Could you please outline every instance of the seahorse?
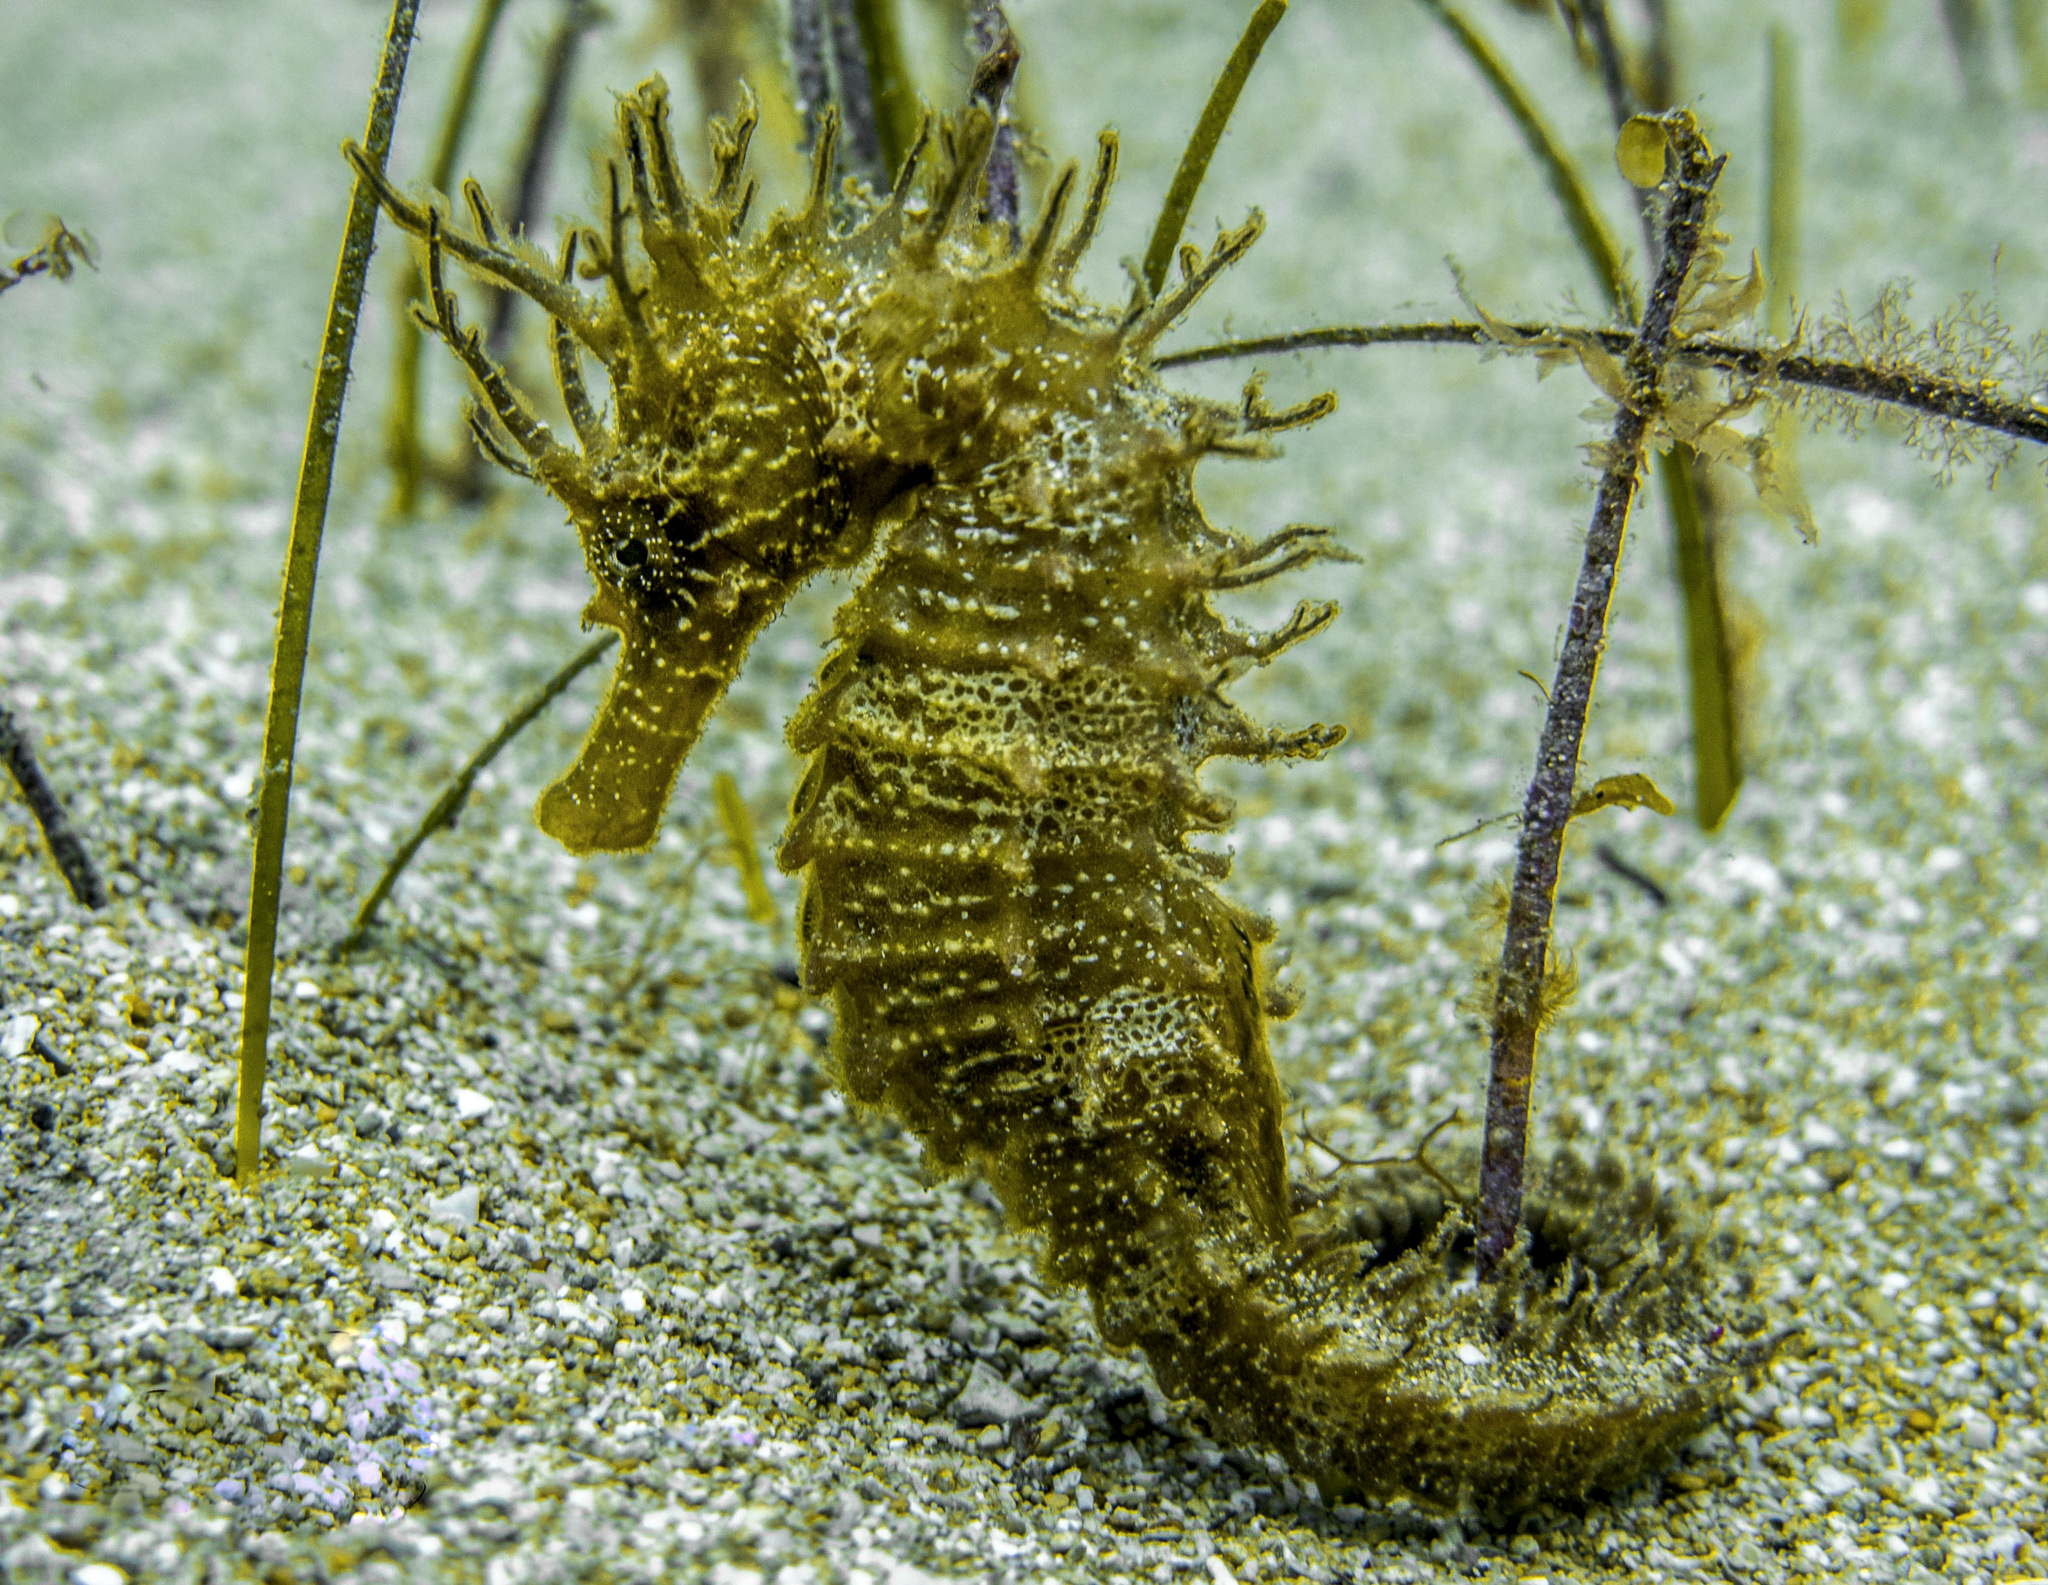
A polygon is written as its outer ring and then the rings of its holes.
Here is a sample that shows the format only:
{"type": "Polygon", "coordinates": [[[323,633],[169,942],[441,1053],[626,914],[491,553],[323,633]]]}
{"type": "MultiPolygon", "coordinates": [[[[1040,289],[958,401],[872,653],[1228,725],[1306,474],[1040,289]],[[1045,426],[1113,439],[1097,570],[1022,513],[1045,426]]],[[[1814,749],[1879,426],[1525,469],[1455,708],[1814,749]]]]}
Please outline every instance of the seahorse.
{"type": "Polygon", "coordinates": [[[1527,1238],[1493,1285],[1460,1280],[1470,1228],[1455,1195],[1423,1193],[1414,1168],[1364,1177],[1334,1202],[1292,1188],[1267,1023],[1291,1010],[1262,953],[1273,928],[1218,890],[1229,862],[1192,839],[1228,829],[1232,805],[1200,782],[1209,759],[1313,759],[1341,741],[1342,727],[1265,730],[1227,697],[1231,682],[1329,626],[1337,606],[1303,601],[1277,631],[1253,632],[1217,612],[1212,598],[1345,553],[1327,530],[1293,524],[1256,541],[1211,523],[1193,485],[1202,458],[1270,455],[1269,435],[1326,417],[1332,397],[1275,412],[1254,379],[1235,406],[1168,390],[1151,365],[1156,343],[1261,233],[1260,216],[1181,256],[1178,282],[1109,309],[1074,287],[1116,173],[1117,138],[1103,133],[1088,181],[1062,170],[1027,234],[984,220],[977,200],[993,124],[980,107],[928,125],[889,193],[834,182],[832,121],[824,123],[803,204],[749,233],[751,104],[711,129],[713,181],[701,194],[681,180],[658,78],[621,103],[606,228],[572,231],[554,265],[503,232],[474,182],[469,232],[395,191],[352,149],[390,217],[426,244],[427,325],[449,342],[476,385],[478,442],[561,501],[579,532],[596,591],[584,615],[623,634],[619,667],[578,760],[538,801],[538,824],[575,852],[637,850],[652,841],[678,769],[758,634],[810,576],[866,565],[788,740],[807,761],[778,861],[801,876],[802,984],[833,1011],[832,1071],[850,1099],[901,1119],[938,1172],[983,1172],[1052,1280],[1085,1287],[1106,1341],[1143,1350],[1166,1392],[1198,1398],[1223,1434],[1264,1439],[1335,1491],[1501,1510],[1626,1481],[1698,1426],[1733,1367],[1716,1340],[1702,1226],[1644,1182],[1563,1159],[1531,1196],[1527,1238]],[[442,280],[444,255],[535,300],[552,318],[556,374],[579,445],[563,446],[483,351],[442,280]],[[601,421],[582,384],[583,353],[605,365],[613,410],[601,421]]]}

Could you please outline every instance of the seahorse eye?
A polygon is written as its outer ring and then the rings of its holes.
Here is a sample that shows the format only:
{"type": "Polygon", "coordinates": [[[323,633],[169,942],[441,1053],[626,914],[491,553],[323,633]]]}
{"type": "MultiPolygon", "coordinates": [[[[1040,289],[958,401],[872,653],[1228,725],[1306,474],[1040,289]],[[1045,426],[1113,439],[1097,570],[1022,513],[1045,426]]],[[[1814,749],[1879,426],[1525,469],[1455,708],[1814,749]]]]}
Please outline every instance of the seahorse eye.
{"type": "Polygon", "coordinates": [[[620,566],[630,569],[637,568],[645,564],[648,559],[648,549],[639,539],[628,539],[615,550],[614,559],[620,566]]]}

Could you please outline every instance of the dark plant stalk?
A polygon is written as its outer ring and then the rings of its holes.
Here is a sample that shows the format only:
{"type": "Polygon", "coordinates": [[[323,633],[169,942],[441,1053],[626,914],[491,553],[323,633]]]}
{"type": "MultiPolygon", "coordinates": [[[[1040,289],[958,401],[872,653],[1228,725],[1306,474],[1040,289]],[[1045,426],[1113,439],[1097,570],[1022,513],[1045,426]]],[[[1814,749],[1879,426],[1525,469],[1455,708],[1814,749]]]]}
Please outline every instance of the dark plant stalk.
{"type": "MultiPolygon", "coordinates": [[[[1781,347],[1744,344],[1714,337],[1691,337],[1670,351],[1670,361],[1680,367],[1722,370],[1767,383],[1826,390],[2004,434],[2015,439],[2048,444],[2048,408],[1990,393],[1980,386],[1910,367],[1877,367],[1792,353],[1781,347]]],[[[1444,321],[1376,326],[1337,326],[1215,343],[1161,355],[1155,365],[1162,368],[1320,348],[1389,345],[1461,345],[1485,348],[1502,345],[1501,332],[1528,344],[1565,348],[1581,340],[1618,357],[1626,354],[1634,342],[1630,332],[1497,320],[1492,327],[1474,322],[1444,321]]]]}
{"type": "Polygon", "coordinates": [[[1676,57],[1673,42],[1673,30],[1669,0],[1643,0],[1648,37],[1645,53],[1645,89],[1650,105],[1657,110],[1672,108],[1677,97],[1676,57]]]}
{"type": "MultiPolygon", "coordinates": [[[[277,925],[296,737],[318,566],[348,376],[379,209],[375,185],[359,174],[353,192],[316,374],[287,554],[261,763],[246,955],[236,1123],[236,1177],[246,1187],[258,1170],[277,925]]],[[[395,0],[369,110],[364,145],[369,165],[381,174],[387,159],[420,0],[395,0]]]]}
{"type": "Polygon", "coordinates": [[[1940,0],[1939,11],[1957,61],[1968,101],[1987,104],[1998,97],[1990,40],[1991,30],[1983,0],[1940,0]]]}
{"type": "MultiPolygon", "coordinates": [[[[398,518],[409,517],[417,508],[423,469],[423,450],[419,431],[420,333],[408,309],[423,287],[417,266],[408,262],[398,283],[392,396],[387,425],[387,457],[395,480],[391,511],[398,518]]],[[[479,0],[440,126],[425,178],[434,191],[447,191],[475,103],[477,88],[506,0],[479,0]]]]}
{"type": "Polygon", "coordinates": [[[877,117],[873,81],[854,9],[855,0],[821,0],[836,82],[836,101],[840,116],[839,160],[851,173],[865,178],[878,193],[887,191],[890,185],[882,158],[882,139],[877,117]]]}
{"type": "Polygon", "coordinates": [[[1661,117],[1674,158],[1660,268],[1625,364],[1629,385],[1610,440],[1533,775],[1524,804],[1492,1021],[1489,1087],[1481,1165],[1477,1263],[1479,1278],[1489,1281],[1512,1244],[1521,1221],[1529,1102],[1536,1042],[1544,1022],[1552,914],[1564,836],[1571,814],[1579,757],[1605,636],[1606,621],[1646,444],[1660,401],[1659,388],[1683,284],[1707,227],[1709,201],[1726,157],[1712,157],[1689,112],[1661,117]]]}
{"type": "Polygon", "coordinates": [[[503,749],[584,671],[605,654],[619,638],[617,632],[607,632],[592,641],[516,709],[485,744],[471,756],[391,857],[376,884],[360,907],[348,933],[336,946],[337,953],[348,953],[361,944],[374,923],[376,915],[418,850],[438,831],[452,826],[468,799],[479,775],[503,749]]]}
{"type": "MultiPolygon", "coordinates": [[[[1719,528],[1706,488],[1707,466],[1691,446],[1680,440],[1658,455],[1656,469],[1671,521],[1686,642],[1687,688],[1693,747],[1696,821],[1703,831],[1714,831],[1723,823],[1744,780],[1736,731],[1733,656],[1717,559],[1719,528]]],[[[1636,109],[1605,0],[1578,0],[1599,65],[1614,124],[1618,132],[1636,109]]],[[[1675,92],[1675,64],[1670,48],[1668,13],[1659,0],[1652,0],[1652,94],[1665,96],[1650,107],[1657,112],[1669,109],[1668,97],[1675,92]]],[[[1662,244],[1649,191],[1637,188],[1634,195],[1648,260],[1655,269],[1662,244]]]]}
{"type": "MultiPolygon", "coordinates": [[[[1659,455],[1657,469],[1670,512],[1681,574],[1681,598],[1688,637],[1687,664],[1694,752],[1697,819],[1705,830],[1718,828],[1743,780],[1733,728],[1735,713],[1724,606],[1713,551],[1713,526],[1702,489],[1703,472],[1691,447],[1679,442],[1659,455]]],[[[1513,118],[1546,175],[1615,315],[1632,325],[1641,313],[1638,288],[1623,266],[1618,246],[1595,207],[1583,175],[1485,37],[1444,0],[1424,0],[1447,26],[1513,118]]],[[[1674,69],[1669,50],[1668,17],[1658,0],[1654,17],[1662,38],[1660,77],[1667,92],[1674,69]]],[[[1613,39],[1602,10],[1597,35],[1611,52],[1613,39]]],[[[1619,77],[1619,61],[1603,56],[1604,67],[1619,77]]]]}
{"type": "Polygon", "coordinates": [[[815,143],[825,112],[833,101],[826,51],[826,26],[822,8],[827,0],[791,0],[789,41],[798,112],[803,126],[803,150],[808,154],[815,143]]]}
{"type": "MultiPolygon", "coordinates": [[[[603,9],[585,0],[569,0],[544,55],[540,90],[531,109],[522,148],[514,202],[505,218],[510,236],[530,234],[539,218],[552,151],[560,136],[577,52],[584,34],[604,19],[603,9]]],[[[492,359],[503,362],[510,349],[513,314],[521,296],[500,286],[493,293],[485,345],[492,359]]]]}
{"type": "MultiPolygon", "coordinates": [[[[1679,569],[1679,598],[1686,614],[1686,671],[1692,710],[1692,749],[1697,820],[1707,832],[1721,824],[1744,780],[1737,749],[1731,644],[1714,556],[1714,526],[1702,488],[1704,467],[1689,445],[1679,442],[1657,457],[1657,475],[1669,507],[1679,569]]],[[[1481,33],[1442,0],[1423,0],[1445,23],[1520,129],[1545,174],[1615,314],[1631,325],[1642,311],[1634,283],[1622,265],[1622,254],[1596,208],[1577,165],[1544,124],[1534,103],[1481,33]]],[[[1661,0],[1653,0],[1653,30],[1661,38],[1657,79],[1668,93],[1673,74],[1667,13],[1661,0]]],[[[1601,69],[1620,81],[1620,61],[1611,56],[1615,38],[1604,10],[1597,10],[1595,38],[1607,42],[1601,69]]],[[[1650,215],[1638,198],[1638,218],[1650,215]]]]}
{"type": "MultiPolygon", "coordinates": [[[[1727,625],[1727,605],[1719,562],[1724,526],[1711,485],[1711,467],[1691,445],[1679,440],[1657,455],[1656,468],[1672,529],[1682,617],[1686,634],[1685,657],[1694,769],[1695,821],[1703,832],[1714,832],[1723,824],[1744,782],[1736,691],[1735,646],[1727,625]]],[[[1652,112],[1674,109],[1679,87],[1668,0],[1643,0],[1650,38],[1645,53],[1645,92],[1652,112]]],[[[1657,251],[1646,193],[1636,194],[1652,260],[1657,251]]]]}
{"type": "Polygon", "coordinates": [[[1165,285],[1167,271],[1197,193],[1244,86],[1272,32],[1286,14],[1288,0],[1261,0],[1210,94],[1173,177],[1145,255],[1142,270],[1148,290],[1156,297],[1165,285]]]}
{"type": "MultiPolygon", "coordinates": [[[[1575,0],[1586,37],[1592,45],[1613,124],[1618,131],[1638,110],[1621,58],[1619,47],[1604,0],[1575,0]]],[[[1643,236],[1649,271],[1657,270],[1662,241],[1651,205],[1651,190],[1631,188],[1643,236]]]]}
{"type": "Polygon", "coordinates": [[[1578,23],[1591,46],[1612,120],[1618,126],[1625,122],[1635,111],[1604,0],[1572,0],[1578,23]]]}
{"type": "Polygon", "coordinates": [[[43,834],[52,857],[79,905],[96,911],[107,903],[106,889],[86,847],[69,820],[62,803],[43,772],[27,734],[5,705],[0,703],[0,759],[4,759],[43,834]]]}

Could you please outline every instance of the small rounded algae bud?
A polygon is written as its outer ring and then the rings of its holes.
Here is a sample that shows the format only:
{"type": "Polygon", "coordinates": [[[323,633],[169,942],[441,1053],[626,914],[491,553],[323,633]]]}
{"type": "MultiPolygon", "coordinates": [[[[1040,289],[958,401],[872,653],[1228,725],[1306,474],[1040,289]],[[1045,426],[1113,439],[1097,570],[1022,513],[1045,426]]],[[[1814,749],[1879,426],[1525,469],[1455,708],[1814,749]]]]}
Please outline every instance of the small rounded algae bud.
{"type": "Polygon", "coordinates": [[[1662,125],[1656,118],[1638,115],[1629,119],[1620,130],[1616,147],[1616,162],[1623,176],[1638,188],[1654,188],[1664,179],[1668,138],[1662,125]]]}

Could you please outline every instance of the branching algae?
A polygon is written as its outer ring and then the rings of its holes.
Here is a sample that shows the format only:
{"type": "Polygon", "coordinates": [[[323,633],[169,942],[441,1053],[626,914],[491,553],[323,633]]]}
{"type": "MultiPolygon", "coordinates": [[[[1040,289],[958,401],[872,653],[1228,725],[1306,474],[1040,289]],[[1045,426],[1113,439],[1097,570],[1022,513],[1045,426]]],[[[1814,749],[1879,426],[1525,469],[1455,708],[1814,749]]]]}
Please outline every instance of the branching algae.
{"type": "Polygon", "coordinates": [[[1208,522],[1192,487],[1202,457],[1265,455],[1266,435],[1324,417],[1329,398],[1275,412],[1252,383],[1236,406],[1172,392],[1154,372],[1155,343],[1260,235],[1260,217],[1181,257],[1178,283],[1109,310],[1071,285],[1108,201],[1118,146],[1107,133],[1070,228],[1078,172],[1069,167],[1017,242],[976,203],[993,124],[980,106],[927,129],[885,198],[835,180],[828,118],[803,206],[748,234],[750,105],[712,127],[715,179],[699,194],[679,177],[658,80],[622,103],[605,225],[573,232],[553,265],[504,234],[478,187],[465,185],[471,228],[396,192],[352,149],[391,217],[426,244],[427,325],[451,345],[480,394],[479,442],[562,501],[579,530],[596,590],[585,616],[622,634],[619,668],[575,766],[540,798],[539,824],[575,852],[649,845],[680,766],[757,636],[808,577],[873,559],[788,739],[809,761],[778,857],[801,876],[804,987],[832,1003],[838,1082],[915,1131],[936,1169],[985,1172],[1053,1279],[1085,1285],[1107,1340],[1144,1349],[1167,1391],[1201,1398],[1223,1434],[1263,1438],[1336,1490],[1501,1511],[1626,1482],[1691,1433],[1753,1349],[1743,1308],[1719,1289],[1704,1226],[1614,1163],[1555,1162],[1531,1189],[1523,1236],[1486,1286],[1470,1282],[1471,1211],[1404,1167],[1362,1176],[1334,1200],[1291,1192],[1266,1021],[1290,1011],[1260,953],[1273,929],[1215,889],[1229,862],[1189,844],[1229,825],[1230,801],[1200,786],[1206,760],[1315,758],[1342,739],[1341,727],[1269,731],[1228,700],[1230,682],[1325,628],[1337,607],[1304,601],[1277,631],[1251,632],[1216,613],[1210,598],[1343,554],[1324,530],[1295,525],[1256,543],[1208,522]],[[442,278],[450,254],[483,279],[523,292],[554,317],[555,369],[578,445],[560,443],[483,351],[442,278]],[[602,421],[582,383],[585,353],[605,366],[613,401],[602,421]]]}

